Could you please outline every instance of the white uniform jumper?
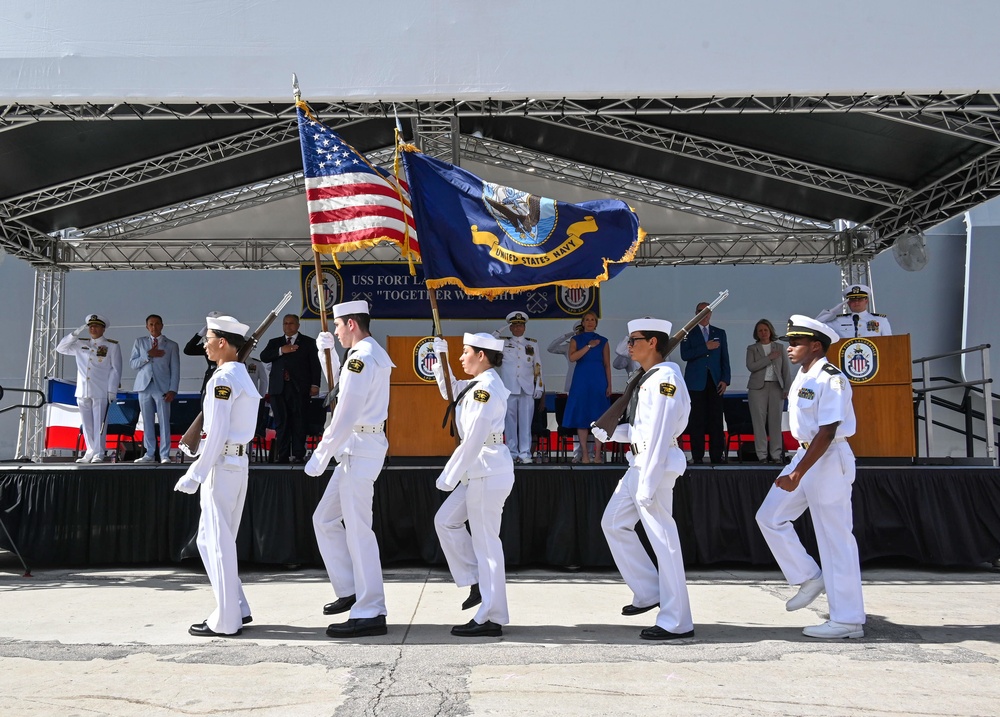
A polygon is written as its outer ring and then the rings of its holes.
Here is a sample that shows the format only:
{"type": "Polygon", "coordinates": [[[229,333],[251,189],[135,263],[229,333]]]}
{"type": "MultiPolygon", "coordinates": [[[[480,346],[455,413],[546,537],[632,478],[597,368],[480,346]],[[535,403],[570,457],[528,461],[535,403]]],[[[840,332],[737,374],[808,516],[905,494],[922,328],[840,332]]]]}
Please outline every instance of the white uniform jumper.
{"type": "MultiPolygon", "coordinates": [[[[810,510],[820,556],[824,583],[828,596],[831,621],[863,625],[865,620],[858,548],[853,534],[852,485],[855,479],[855,458],[845,439],[855,433],[855,417],[851,401],[852,393],[850,383],[837,368],[823,358],[815,362],[808,372],[799,371],[791,384],[789,395],[789,418],[791,434],[802,444],[814,439],[821,426],[837,423],[836,438],[827,450],[802,478],[797,488],[790,492],[773,485],[756,515],[757,522],[786,580],[794,586],[819,576],[820,568],[803,547],[791,523],[806,510],[810,510]]],[[[781,475],[790,474],[805,454],[806,448],[801,446],[781,475]]]]}
{"type": "Polygon", "coordinates": [[[541,397],[543,391],[537,344],[535,340],[523,336],[519,337],[503,336],[504,346],[500,375],[509,393],[505,423],[506,444],[512,456],[523,461],[530,461],[532,440],[531,427],[534,411],[535,400],[541,397]]]}
{"type": "Polygon", "coordinates": [[[78,337],[72,333],[60,340],[56,348],[58,353],[75,357],[77,369],[77,382],[75,394],[80,413],[82,426],[87,449],[84,459],[90,459],[96,456],[103,456],[106,448],[106,416],[110,394],[115,394],[119,386],[122,370],[122,358],[120,346],[117,342],[102,336],[98,338],[78,337]]]}
{"type": "MultiPolygon", "coordinates": [[[[462,441],[448,461],[437,481],[438,489],[452,492],[435,515],[435,528],[456,586],[464,587],[477,583],[483,600],[473,620],[480,624],[490,621],[502,625],[509,624],[509,617],[505,581],[505,561],[499,533],[504,504],[512,489],[514,481],[513,460],[507,447],[502,440],[509,392],[495,370],[490,368],[469,381],[451,379],[454,397],[464,393],[456,406],[456,423],[462,441]],[[469,530],[464,526],[468,519],[469,530]]],[[[447,397],[442,366],[438,361],[433,370],[443,397],[447,397]]]]}
{"type": "Polygon", "coordinates": [[[339,397],[330,423],[309,462],[323,470],[333,457],[338,464],[314,513],[313,520],[318,546],[335,593],[339,597],[356,596],[356,601],[350,612],[350,618],[370,618],[387,614],[378,544],[372,529],[374,484],[382,468],[388,445],[384,430],[388,412],[390,372],[394,366],[386,351],[369,335],[357,343],[349,351],[339,374],[339,397]]]}
{"type": "Polygon", "coordinates": [[[629,468],[617,486],[602,517],[602,527],[617,567],[634,595],[632,604],[638,608],[660,603],[655,625],[671,633],[684,633],[694,630],[677,527],[672,515],[673,488],[676,480],[687,469],[685,456],[676,441],[685,430],[690,413],[690,398],[681,371],[675,363],[663,361],[652,367],[640,385],[633,424],[620,424],[610,440],[633,444],[629,468]],[[641,521],[660,567],[655,566],[638,538],[635,526],[641,521]]]}
{"type": "Polygon", "coordinates": [[[248,479],[248,457],[245,450],[238,456],[239,447],[245,447],[254,437],[260,395],[244,364],[231,360],[219,366],[206,385],[204,404],[204,426],[205,436],[200,445],[200,454],[184,475],[201,484],[200,496],[201,514],[197,538],[197,544],[217,602],[217,608],[205,622],[216,633],[233,634],[242,629],[242,618],[251,615],[238,573],[236,541],[246,496],[248,479]]]}

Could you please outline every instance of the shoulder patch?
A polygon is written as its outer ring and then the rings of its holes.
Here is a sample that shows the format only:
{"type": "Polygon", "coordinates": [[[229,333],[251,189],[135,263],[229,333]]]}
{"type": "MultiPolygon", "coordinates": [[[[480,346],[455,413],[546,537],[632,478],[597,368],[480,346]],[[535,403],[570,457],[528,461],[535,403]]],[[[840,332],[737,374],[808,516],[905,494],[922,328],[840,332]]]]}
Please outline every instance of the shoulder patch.
{"type": "Polygon", "coordinates": [[[231,387],[227,386],[216,386],[214,390],[214,398],[221,400],[227,400],[231,397],[232,391],[231,387]]]}
{"type": "Polygon", "coordinates": [[[823,367],[823,371],[828,374],[837,376],[842,374],[841,370],[831,363],[826,363],[823,367]]]}
{"type": "Polygon", "coordinates": [[[357,358],[353,358],[347,362],[347,369],[352,372],[357,373],[361,373],[364,367],[364,362],[357,358]]]}
{"type": "Polygon", "coordinates": [[[666,382],[662,382],[659,387],[660,394],[670,397],[674,396],[676,391],[676,385],[666,382]]]}
{"type": "Polygon", "coordinates": [[[490,395],[488,391],[480,389],[473,391],[473,398],[476,402],[480,402],[485,403],[489,401],[490,395]]]}

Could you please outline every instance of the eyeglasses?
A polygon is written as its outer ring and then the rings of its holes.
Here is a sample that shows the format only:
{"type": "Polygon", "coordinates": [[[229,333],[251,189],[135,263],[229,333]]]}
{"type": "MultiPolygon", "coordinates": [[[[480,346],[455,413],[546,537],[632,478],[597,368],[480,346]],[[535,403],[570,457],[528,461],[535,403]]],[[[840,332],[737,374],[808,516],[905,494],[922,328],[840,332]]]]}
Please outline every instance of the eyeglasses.
{"type": "Polygon", "coordinates": [[[203,340],[206,343],[211,340],[223,338],[219,336],[210,336],[206,335],[203,340]]]}
{"type": "Polygon", "coordinates": [[[626,340],[629,347],[634,346],[635,342],[642,340],[648,341],[651,339],[648,337],[638,336],[640,337],[630,337],[626,340]]]}

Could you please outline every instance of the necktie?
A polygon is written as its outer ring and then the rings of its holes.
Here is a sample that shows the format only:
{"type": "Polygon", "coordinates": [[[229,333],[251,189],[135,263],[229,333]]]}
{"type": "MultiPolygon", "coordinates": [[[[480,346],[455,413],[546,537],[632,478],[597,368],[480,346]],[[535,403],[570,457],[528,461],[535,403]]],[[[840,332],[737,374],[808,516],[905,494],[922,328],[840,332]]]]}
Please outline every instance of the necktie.
{"type": "Polygon", "coordinates": [[[858,314],[853,314],[854,333],[854,337],[859,337],[859,324],[860,318],[858,314]]]}
{"type": "Polygon", "coordinates": [[[707,326],[703,326],[702,329],[703,335],[706,342],[707,343],[709,339],[709,329],[707,326]]]}
{"type": "Polygon", "coordinates": [[[157,337],[153,337],[152,342],[152,350],[156,350],[158,346],[158,341],[157,337]]]}
{"type": "MultiPolygon", "coordinates": [[[[283,373],[283,378],[285,382],[290,381],[290,376],[288,370],[284,368],[283,373]]],[[[292,345],[292,336],[286,336],[286,345],[292,345]]]]}

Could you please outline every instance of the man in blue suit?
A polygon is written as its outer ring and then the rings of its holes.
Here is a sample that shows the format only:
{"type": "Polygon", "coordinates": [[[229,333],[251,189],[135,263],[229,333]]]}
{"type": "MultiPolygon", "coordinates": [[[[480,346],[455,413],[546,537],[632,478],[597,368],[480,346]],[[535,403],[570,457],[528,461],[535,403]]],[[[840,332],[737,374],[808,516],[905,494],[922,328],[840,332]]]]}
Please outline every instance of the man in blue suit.
{"type": "Polygon", "coordinates": [[[159,462],[165,464],[170,462],[171,433],[170,428],[170,404],[176,395],[179,385],[179,345],[162,335],[163,322],[161,316],[153,314],[147,317],[146,325],[149,335],[138,338],[133,345],[129,363],[136,374],[134,389],[138,394],[144,432],[143,442],[146,454],[135,463],[153,463],[157,461],[155,417],[160,427],[160,439],[159,462]]]}
{"type": "MultiPolygon", "coordinates": [[[[686,363],[684,375],[686,384],[691,397],[691,410],[688,428],[692,458],[695,464],[703,463],[705,450],[705,435],[708,434],[710,459],[712,463],[724,463],[727,452],[723,429],[723,396],[731,380],[727,339],[725,331],[710,325],[711,315],[710,311],[681,343],[681,356],[686,363]]],[[[707,306],[707,302],[700,302],[695,310],[700,311],[707,306]]]]}

